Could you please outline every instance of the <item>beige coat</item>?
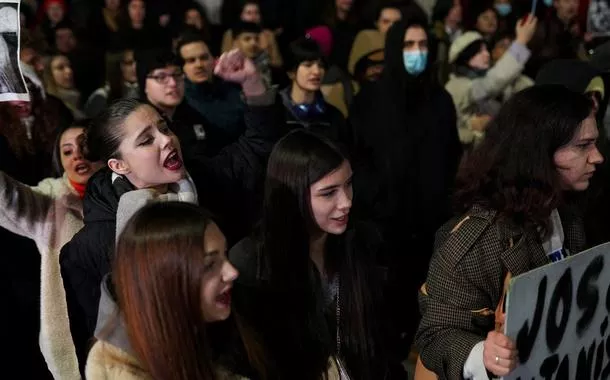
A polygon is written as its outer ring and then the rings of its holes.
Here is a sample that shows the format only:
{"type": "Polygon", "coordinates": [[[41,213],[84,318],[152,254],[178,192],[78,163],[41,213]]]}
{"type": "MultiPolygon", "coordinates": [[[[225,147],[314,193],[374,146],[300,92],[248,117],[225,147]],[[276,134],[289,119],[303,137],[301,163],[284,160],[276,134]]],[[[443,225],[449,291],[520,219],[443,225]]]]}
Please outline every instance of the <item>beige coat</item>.
{"type": "MultiPolygon", "coordinates": [[[[94,345],[89,353],[86,369],[86,378],[89,380],[148,380],[152,378],[141,367],[136,358],[135,358],[124,351],[104,341],[97,341],[94,345]]],[[[217,374],[219,380],[247,380],[247,378],[227,372],[226,370],[219,370],[217,374]]],[[[340,380],[339,373],[334,360],[330,360],[327,380],[340,380]]]]}
{"type": "MultiPolygon", "coordinates": [[[[479,132],[472,129],[472,120],[477,114],[476,110],[478,106],[487,102],[493,101],[495,97],[502,94],[519,78],[529,55],[529,51],[521,57],[514,56],[509,50],[492,68],[488,70],[485,76],[473,79],[465,76],[457,76],[451,73],[450,78],[445,87],[452,97],[456,108],[458,124],[458,130],[460,141],[464,144],[470,144],[475,143],[484,137],[484,133],[479,132]]],[[[522,45],[520,49],[526,49],[522,45]]]]}
{"type": "MultiPolygon", "coordinates": [[[[102,341],[97,341],[92,348],[88,357],[86,369],[86,378],[89,380],[147,380],[152,379],[139,363],[137,359],[119,348],[109,343],[102,341]]],[[[217,379],[222,380],[247,380],[246,378],[237,375],[231,374],[224,370],[219,370],[217,373],[217,379]]]]}
{"type": "Polygon", "coordinates": [[[82,203],[66,177],[45,179],[35,187],[29,187],[0,172],[0,226],[20,235],[34,240],[41,255],[41,293],[40,297],[41,307],[39,344],[48,367],[55,379],[81,379],[74,345],[71,337],[65,293],[59,265],[59,255],[61,247],[66,243],[83,227],[82,203]]]}

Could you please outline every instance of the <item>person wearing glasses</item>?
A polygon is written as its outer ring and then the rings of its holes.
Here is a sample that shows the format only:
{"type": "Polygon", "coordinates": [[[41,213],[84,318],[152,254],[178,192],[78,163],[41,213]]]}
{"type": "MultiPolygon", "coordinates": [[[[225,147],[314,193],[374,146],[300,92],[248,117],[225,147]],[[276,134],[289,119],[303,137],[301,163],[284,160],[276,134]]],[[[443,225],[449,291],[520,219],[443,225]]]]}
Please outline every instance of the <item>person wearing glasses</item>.
{"type": "Polygon", "coordinates": [[[199,154],[214,155],[218,152],[222,144],[218,143],[213,130],[208,132],[207,123],[203,117],[189,105],[185,98],[185,91],[184,74],[176,56],[171,51],[163,49],[148,50],[138,51],[135,58],[137,63],[136,68],[138,84],[140,91],[140,99],[154,107],[168,122],[172,130],[178,137],[181,143],[184,155],[187,160],[199,154]]]}

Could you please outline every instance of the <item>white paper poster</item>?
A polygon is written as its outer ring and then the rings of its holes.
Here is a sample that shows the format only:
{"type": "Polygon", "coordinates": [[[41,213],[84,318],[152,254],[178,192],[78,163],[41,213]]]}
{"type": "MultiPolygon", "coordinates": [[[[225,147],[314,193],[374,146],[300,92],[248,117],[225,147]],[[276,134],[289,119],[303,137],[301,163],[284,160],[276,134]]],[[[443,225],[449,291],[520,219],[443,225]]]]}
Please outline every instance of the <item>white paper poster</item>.
{"type": "Polygon", "coordinates": [[[20,68],[19,56],[20,42],[20,23],[19,0],[0,0],[0,101],[29,100],[29,96],[27,90],[20,68]]]}

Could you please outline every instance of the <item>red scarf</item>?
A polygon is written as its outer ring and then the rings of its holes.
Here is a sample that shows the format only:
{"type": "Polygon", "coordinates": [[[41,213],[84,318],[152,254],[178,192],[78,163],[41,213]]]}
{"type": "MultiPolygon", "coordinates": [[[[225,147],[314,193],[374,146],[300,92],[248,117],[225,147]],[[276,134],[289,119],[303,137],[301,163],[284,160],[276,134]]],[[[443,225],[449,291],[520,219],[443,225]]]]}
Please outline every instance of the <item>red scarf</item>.
{"type": "Polygon", "coordinates": [[[85,194],[86,186],[86,184],[82,184],[74,182],[72,179],[68,178],[69,182],[74,189],[75,189],[78,194],[80,199],[83,199],[85,194]]]}

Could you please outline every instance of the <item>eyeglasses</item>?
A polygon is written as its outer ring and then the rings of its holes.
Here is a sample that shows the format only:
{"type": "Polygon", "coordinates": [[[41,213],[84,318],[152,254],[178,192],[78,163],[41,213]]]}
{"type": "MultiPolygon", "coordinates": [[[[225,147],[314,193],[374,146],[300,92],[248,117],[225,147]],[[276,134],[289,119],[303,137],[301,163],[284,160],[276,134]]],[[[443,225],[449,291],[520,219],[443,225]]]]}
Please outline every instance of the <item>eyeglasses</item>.
{"type": "Polygon", "coordinates": [[[162,84],[167,84],[169,81],[170,77],[177,81],[177,82],[184,79],[184,73],[180,72],[179,73],[175,73],[171,74],[163,73],[156,75],[152,76],[154,75],[147,76],[147,78],[154,79],[157,83],[162,84]]]}

